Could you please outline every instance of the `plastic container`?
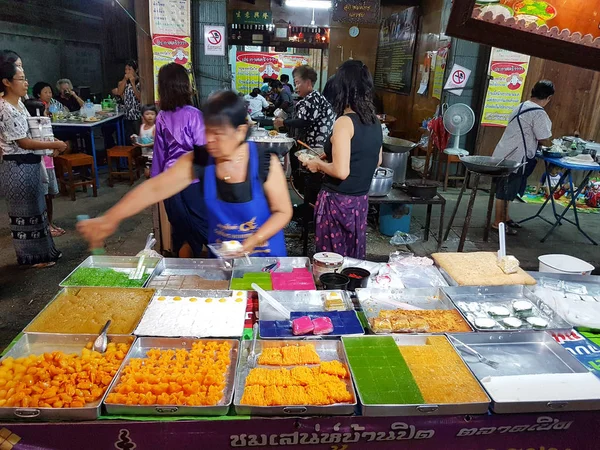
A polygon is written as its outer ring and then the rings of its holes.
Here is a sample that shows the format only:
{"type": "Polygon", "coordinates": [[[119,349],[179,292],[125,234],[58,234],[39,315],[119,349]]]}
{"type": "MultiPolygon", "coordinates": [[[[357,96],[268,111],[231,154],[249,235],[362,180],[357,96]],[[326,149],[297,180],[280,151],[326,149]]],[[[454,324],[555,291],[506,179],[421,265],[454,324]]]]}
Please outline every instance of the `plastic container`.
{"type": "Polygon", "coordinates": [[[539,272],[550,273],[574,274],[583,275],[590,275],[595,268],[595,267],[587,262],[573,256],[562,254],[549,254],[538,257],[539,265],[539,272]]]}
{"type": "Polygon", "coordinates": [[[345,275],[337,273],[328,273],[321,275],[319,279],[325,290],[346,290],[348,285],[350,281],[349,277],[345,275]]]}
{"type": "Polygon", "coordinates": [[[336,253],[330,252],[322,252],[320,253],[316,253],[313,258],[313,275],[315,280],[319,280],[322,275],[328,273],[336,273],[340,271],[342,267],[344,259],[343,256],[336,253]]]}
{"type": "Polygon", "coordinates": [[[393,236],[398,230],[406,233],[410,233],[410,226],[412,209],[412,205],[404,204],[389,204],[384,203],[380,205],[379,231],[386,236],[393,236]]]}
{"type": "Polygon", "coordinates": [[[351,291],[355,291],[356,288],[366,288],[368,284],[369,278],[372,274],[370,272],[364,269],[360,268],[351,267],[342,270],[341,274],[346,275],[349,279],[347,290],[351,291]]]}

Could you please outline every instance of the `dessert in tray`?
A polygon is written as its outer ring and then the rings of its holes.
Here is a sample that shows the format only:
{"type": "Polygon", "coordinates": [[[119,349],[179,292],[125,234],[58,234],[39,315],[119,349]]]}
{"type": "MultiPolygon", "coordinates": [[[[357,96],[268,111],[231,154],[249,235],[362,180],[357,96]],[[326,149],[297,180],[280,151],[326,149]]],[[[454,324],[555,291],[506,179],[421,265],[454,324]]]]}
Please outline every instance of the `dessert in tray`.
{"type": "Polygon", "coordinates": [[[432,333],[455,332],[468,332],[472,330],[457,310],[404,310],[398,309],[396,310],[381,310],[378,317],[371,318],[370,323],[371,327],[375,333],[420,333],[427,332],[432,333]]]}
{"type": "Polygon", "coordinates": [[[198,275],[158,275],[152,278],[147,287],[159,289],[165,288],[168,289],[180,289],[187,290],[191,289],[202,290],[227,290],[230,284],[229,280],[213,280],[204,278],[198,275]]]}
{"type": "Polygon", "coordinates": [[[234,337],[241,336],[243,332],[247,298],[247,291],[183,291],[187,295],[179,295],[178,291],[159,291],[152,301],[135,331],[135,335],[148,336],[187,337],[234,337]]]}
{"type": "Polygon", "coordinates": [[[473,252],[469,253],[434,253],[432,256],[438,266],[442,269],[460,286],[492,286],[515,285],[536,285],[536,280],[520,268],[516,268],[516,272],[508,274],[504,272],[498,264],[498,259],[496,253],[490,252],[473,252]]]}
{"type": "Polygon", "coordinates": [[[99,333],[102,328],[108,320],[112,321],[108,330],[108,334],[131,334],[155,291],[151,289],[94,288],[88,286],[83,288],[66,288],[25,328],[27,332],[86,334],[99,333]]]}
{"type": "Polygon", "coordinates": [[[109,268],[80,267],[71,274],[67,279],[62,282],[62,286],[94,286],[117,287],[142,287],[150,276],[150,273],[144,273],[140,279],[130,279],[130,271],[119,271],[109,268]]]}

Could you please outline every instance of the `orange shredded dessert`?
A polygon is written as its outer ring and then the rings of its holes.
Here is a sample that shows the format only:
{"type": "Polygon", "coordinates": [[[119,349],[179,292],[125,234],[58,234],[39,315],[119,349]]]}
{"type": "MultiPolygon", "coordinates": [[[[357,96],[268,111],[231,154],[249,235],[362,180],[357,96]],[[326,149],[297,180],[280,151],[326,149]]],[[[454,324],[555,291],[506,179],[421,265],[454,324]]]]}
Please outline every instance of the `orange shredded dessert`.
{"type": "Polygon", "coordinates": [[[155,292],[151,289],[113,288],[94,288],[70,288],[50,303],[40,315],[27,327],[26,331],[37,332],[87,334],[99,333],[102,328],[109,319],[112,321],[108,330],[108,334],[131,334],[155,292]]]}
{"type": "Polygon", "coordinates": [[[427,339],[425,346],[399,346],[400,351],[406,362],[421,392],[424,399],[427,403],[466,403],[485,402],[489,401],[479,384],[446,338],[442,336],[432,336],[427,339]]]}
{"type": "Polygon", "coordinates": [[[231,365],[231,344],[227,342],[207,341],[193,342],[192,349],[152,349],[147,352],[147,358],[132,358],[124,369],[117,385],[106,397],[106,403],[133,405],[167,405],[212,406],[219,404],[223,401],[226,384],[226,377],[231,365]]]}
{"type": "Polygon", "coordinates": [[[353,402],[354,398],[348,390],[345,380],[349,377],[346,367],[339,361],[323,362],[317,367],[295,367],[291,369],[281,368],[277,369],[261,368],[255,368],[249,372],[241,401],[242,405],[265,406],[304,405],[327,405],[353,402]]]}
{"type": "Polygon", "coordinates": [[[293,345],[281,347],[272,347],[263,349],[258,359],[258,364],[262,365],[285,366],[316,364],[321,362],[320,358],[315,349],[314,345],[310,344],[306,345],[293,345]]]}
{"type": "Polygon", "coordinates": [[[92,342],[78,354],[68,354],[58,351],[18,358],[7,357],[0,363],[0,407],[49,408],[77,408],[100,400],[119,368],[128,351],[130,344],[122,343],[109,343],[104,354],[92,351],[92,342]]]}
{"type": "Polygon", "coordinates": [[[371,324],[374,331],[380,333],[387,332],[391,328],[391,332],[428,332],[432,333],[453,332],[468,332],[472,330],[457,310],[398,310],[381,310],[377,318],[371,318],[371,324]]]}

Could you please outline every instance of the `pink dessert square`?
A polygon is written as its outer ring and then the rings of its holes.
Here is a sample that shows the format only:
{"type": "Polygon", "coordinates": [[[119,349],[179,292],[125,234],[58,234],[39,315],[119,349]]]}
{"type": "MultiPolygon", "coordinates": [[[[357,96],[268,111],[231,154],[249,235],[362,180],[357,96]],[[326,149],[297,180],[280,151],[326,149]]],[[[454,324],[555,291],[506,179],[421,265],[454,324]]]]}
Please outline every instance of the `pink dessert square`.
{"type": "Polygon", "coordinates": [[[313,333],[316,335],[320,335],[332,333],[334,329],[333,323],[329,317],[318,317],[320,318],[313,319],[312,322],[314,328],[313,333]]]}
{"type": "Polygon", "coordinates": [[[295,335],[302,335],[307,334],[313,331],[314,327],[311,319],[307,316],[302,316],[292,321],[292,333],[295,335]]]}

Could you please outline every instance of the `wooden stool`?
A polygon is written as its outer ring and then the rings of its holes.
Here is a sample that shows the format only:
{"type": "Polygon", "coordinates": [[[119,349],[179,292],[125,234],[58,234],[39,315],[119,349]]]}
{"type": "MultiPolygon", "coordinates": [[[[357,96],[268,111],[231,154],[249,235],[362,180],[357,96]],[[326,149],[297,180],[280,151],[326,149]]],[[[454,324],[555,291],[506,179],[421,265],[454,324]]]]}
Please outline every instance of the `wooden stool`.
{"type": "Polygon", "coordinates": [[[76,201],[75,190],[76,187],[81,186],[84,192],[87,192],[87,186],[91,184],[93,191],[93,196],[97,198],[97,188],[95,174],[96,169],[94,163],[93,157],[89,155],[81,153],[61,155],[54,158],[56,166],[56,173],[60,188],[61,194],[66,195],[68,189],[72,201],[76,201]],[[79,168],[80,179],[76,182],[73,168],[79,168]],[[86,172],[89,167],[90,173],[89,178],[86,172]]]}
{"type": "Polygon", "coordinates": [[[113,177],[129,176],[130,184],[132,186],[136,179],[139,179],[140,175],[140,166],[141,148],[132,146],[116,146],[107,150],[107,160],[109,168],[109,186],[113,188],[113,177]],[[127,158],[127,171],[119,171],[119,158],[127,158]],[[113,170],[112,160],[116,158],[116,170],[113,170]],[[135,170],[135,176],[134,173],[134,168],[135,170]]]}
{"type": "Polygon", "coordinates": [[[445,159],[445,169],[444,178],[443,191],[447,191],[448,181],[451,180],[461,180],[465,183],[466,174],[465,176],[458,175],[458,171],[460,168],[460,160],[459,156],[455,155],[448,154],[440,151],[437,172],[437,178],[439,181],[440,175],[440,170],[443,163],[443,159],[445,159]],[[450,164],[457,163],[459,167],[457,171],[456,175],[452,176],[449,175],[450,164]]]}

